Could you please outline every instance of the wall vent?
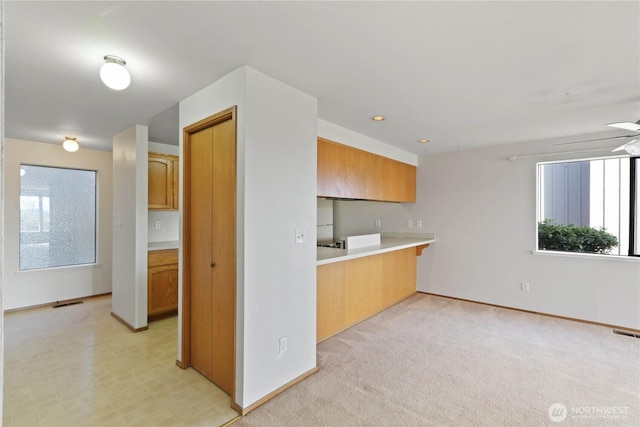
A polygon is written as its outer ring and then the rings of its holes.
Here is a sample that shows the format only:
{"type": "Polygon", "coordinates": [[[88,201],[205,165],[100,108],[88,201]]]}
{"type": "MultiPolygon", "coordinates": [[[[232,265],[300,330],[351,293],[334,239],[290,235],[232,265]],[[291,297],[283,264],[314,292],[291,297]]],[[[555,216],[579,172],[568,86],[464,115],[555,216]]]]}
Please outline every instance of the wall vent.
{"type": "Polygon", "coordinates": [[[81,304],[84,302],[80,300],[77,301],[73,301],[57,303],[52,306],[53,309],[72,305],[81,304]]]}
{"type": "Polygon", "coordinates": [[[627,336],[631,337],[640,338],[640,333],[636,333],[625,331],[617,330],[613,330],[613,333],[616,334],[627,336]]]}

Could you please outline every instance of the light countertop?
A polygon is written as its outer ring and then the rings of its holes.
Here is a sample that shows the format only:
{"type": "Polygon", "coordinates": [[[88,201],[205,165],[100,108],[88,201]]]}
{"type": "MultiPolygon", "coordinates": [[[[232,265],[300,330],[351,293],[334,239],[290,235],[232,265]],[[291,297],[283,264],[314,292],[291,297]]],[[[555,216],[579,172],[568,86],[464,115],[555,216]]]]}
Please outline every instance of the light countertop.
{"type": "Polygon", "coordinates": [[[370,246],[353,249],[343,249],[335,248],[317,247],[317,265],[321,265],[353,259],[419,246],[427,244],[431,244],[435,242],[435,233],[383,233],[380,245],[370,246]]]}
{"type": "Polygon", "coordinates": [[[150,242],[148,244],[148,250],[151,251],[162,250],[173,249],[177,249],[179,245],[179,240],[173,241],[150,242]]]}

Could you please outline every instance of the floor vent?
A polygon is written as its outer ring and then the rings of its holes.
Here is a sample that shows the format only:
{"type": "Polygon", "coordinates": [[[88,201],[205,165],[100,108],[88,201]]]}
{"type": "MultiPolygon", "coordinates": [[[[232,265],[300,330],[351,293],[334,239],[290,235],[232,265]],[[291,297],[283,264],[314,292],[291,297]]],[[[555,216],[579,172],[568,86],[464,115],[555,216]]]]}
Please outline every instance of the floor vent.
{"type": "Polygon", "coordinates": [[[72,305],[81,304],[84,302],[82,301],[69,301],[71,302],[67,302],[55,304],[51,307],[53,308],[58,308],[72,305]]]}
{"type": "Polygon", "coordinates": [[[613,330],[613,333],[616,334],[627,336],[631,337],[640,338],[640,333],[634,333],[626,331],[617,330],[613,330]]]}

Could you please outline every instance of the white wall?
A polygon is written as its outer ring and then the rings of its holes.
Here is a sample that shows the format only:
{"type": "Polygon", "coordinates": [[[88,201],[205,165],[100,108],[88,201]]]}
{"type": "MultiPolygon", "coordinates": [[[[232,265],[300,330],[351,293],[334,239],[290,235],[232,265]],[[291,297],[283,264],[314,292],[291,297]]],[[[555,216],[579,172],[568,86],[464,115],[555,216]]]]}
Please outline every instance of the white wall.
{"type": "Polygon", "coordinates": [[[318,136],[346,145],[370,152],[402,162],[416,166],[418,163],[418,156],[391,145],[374,139],[359,133],[326,121],[322,119],[318,119],[318,136]]]}
{"type": "MultiPolygon", "coordinates": [[[[522,158],[511,162],[509,156],[557,151],[552,141],[525,143],[421,156],[418,171],[418,203],[411,208],[411,216],[423,218],[425,229],[437,233],[437,242],[425,251],[418,261],[419,290],[449,296],[607,324],[640,329],[640,259],[585,256],[532,255],[536,242],[536,161],[569,159],[565,157],[522,158]],[[520,290],[521,281],[530,282],[530,293],[520,290]]],[[[592,151],[582,157],[594,157],[592,151]]]]}
{"type": "Polygon", "coordinates": [[[315,259],[317,102],[314,98],[247,67],[242,67],[180,103],[180,128],[184,127],[234,105],[238,107],[237,136],[238,150],[237,187],[237,231],[238,245],[236,363],[236,403],[245,408],[316,366],[315,329],[315,259]],[[306,244],[294,244],[295,228],[306,229],[306,244]],[[288,336],[288,350],[282,357],[278,356],[278,338],[288,336]]]}
{"type": "Polygon", "coordinates": [[[12,309],[111,292],[112,274],[112,237],[111,233],[112,213],[112,157],[110,152],[81,148],[75,153],[66,152],[60,145],[6,138],[5,146],[3,175],[4,181],[4,197],[5,205],[3,230],[4,234],[3,261],[3,310],[12,309]],[[26,164],[96,170],[98,182],[97,239],[97,263],[93,265],[76,266],[26,271],[19,271],[19,207],[20,185],[20,164],[26,164]]]}
{"type": "Polygon", "coordinates": [[[252,69],[247,68],[245,158],[245,403],[252,403],[316,366],[316,266],[317,100],[312,97],[252,69]],[[278,338],[288,336],[288,350],[282,357],[278,356],[278,338]],[[295,244],[295,229],[303,229],[306,233],[306,243],[295,244]]]}
{"type": "Polygon", "coordinates": [[[147,283],[148,183],[148,130],[146,126],[135,125],[113,137],[113,261],[112,312],[135,329],[147,326],[147,283]]]}
{"type": "Polygon", "coordinates": [[[148,141],[148,151],[156,153],[172,155],[179,156],[180,149],[178,145],[172,145],[161,143],[150,141],[148,141]]]}

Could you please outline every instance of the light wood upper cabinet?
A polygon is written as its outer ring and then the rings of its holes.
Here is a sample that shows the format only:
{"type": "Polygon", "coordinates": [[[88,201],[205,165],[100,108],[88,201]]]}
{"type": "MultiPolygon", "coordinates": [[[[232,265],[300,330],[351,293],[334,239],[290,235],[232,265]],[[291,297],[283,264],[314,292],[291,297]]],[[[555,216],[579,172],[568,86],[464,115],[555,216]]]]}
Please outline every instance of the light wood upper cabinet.
{"type": "Polygon", "coordinates": [[[149,152],[148,157],[148,209],[167,210],[178,210],[178,157],[170,155],[149,152]]]}
{"type": "Polygon", "coordinates": [[[416,167],[411,165],[318,137],[317,196],[322,197],[348,198],[370,200],[400,202],[415,202],[416,194],[416,167]]]}

